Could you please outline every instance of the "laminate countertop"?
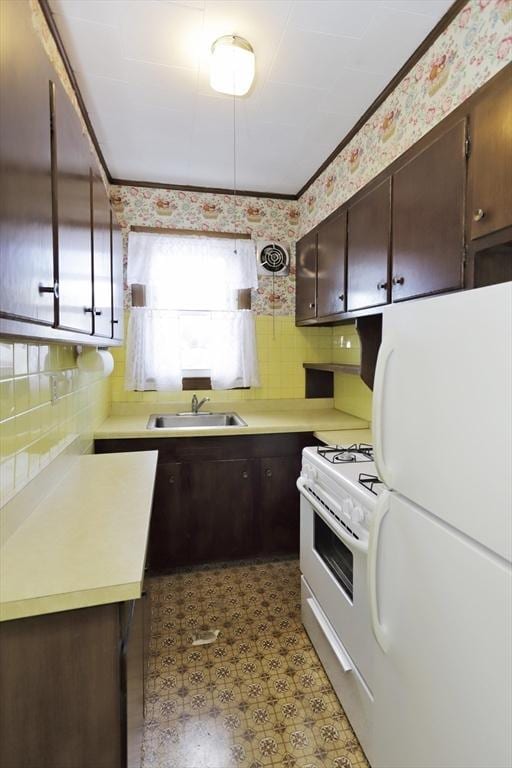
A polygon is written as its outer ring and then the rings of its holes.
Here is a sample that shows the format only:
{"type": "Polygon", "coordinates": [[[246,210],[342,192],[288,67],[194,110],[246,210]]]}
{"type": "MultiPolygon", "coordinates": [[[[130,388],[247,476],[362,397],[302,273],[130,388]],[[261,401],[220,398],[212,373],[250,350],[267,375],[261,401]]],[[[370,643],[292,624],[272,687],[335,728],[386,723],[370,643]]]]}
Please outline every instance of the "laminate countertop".
{"type": "Polygon", "coordinates": [[[355,443],[364,443],[372,445],[373,441],[371,429],[346,430],[331,430],[315,431],[314,436],[326,444],[335,446],[338,445],[349,446],[355,443]]]}
{"type": "MultiPolygon", "coordinates": [[[[135,415],[111,416],[96,429],[94,435],[95,439],[145,438],[194,437],[263,434],[270,434],[302,432],[324,432],[332,430],[367,430],[368,422],[332,407],[320,408],[302,408],[298,404],[294,409],[270,410],[253,410],[233,402],[226,410],[235,411],[248,425],[241,427],[192,427],[167,429],[146,429],[149,413],[135,415]]],[[[156,413],[170,412],[156,406],[152,411],[156,413]]]]}
{"type": "Polygon", "coordinates": [[[59,481],[10,534],[2,544],[0,552],[0,621],[134,599],[141,595],[158,451],[141,452],[77,456],[59,481]]]}

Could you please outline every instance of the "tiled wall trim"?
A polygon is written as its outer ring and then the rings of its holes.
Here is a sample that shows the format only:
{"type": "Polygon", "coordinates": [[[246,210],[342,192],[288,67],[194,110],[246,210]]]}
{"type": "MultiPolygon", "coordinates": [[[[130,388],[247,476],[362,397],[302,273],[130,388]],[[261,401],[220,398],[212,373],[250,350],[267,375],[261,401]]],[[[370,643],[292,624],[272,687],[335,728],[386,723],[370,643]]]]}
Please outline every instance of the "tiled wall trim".
{"type": "Polygon", "coordinates": [[[77,440],[77,450],[84,450],[91,444],[93,429],[107,417],[109,406],[109,382],[95,374],[83,373],[77,368],[74,347],[66,345],[31,344],[0,340],[0,507],[7,502],[56,457],[72,443],[77,440]],[[51,403],[51,381],[55,381],[57,400],[51,403]]]}

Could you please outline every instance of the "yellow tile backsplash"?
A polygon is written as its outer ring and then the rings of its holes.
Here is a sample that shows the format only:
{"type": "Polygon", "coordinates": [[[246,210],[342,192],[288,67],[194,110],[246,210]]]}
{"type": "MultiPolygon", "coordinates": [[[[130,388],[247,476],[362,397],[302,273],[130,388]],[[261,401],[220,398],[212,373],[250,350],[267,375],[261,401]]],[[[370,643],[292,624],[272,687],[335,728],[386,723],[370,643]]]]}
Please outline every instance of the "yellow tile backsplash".
{"type": "MultiPolygon", "coordinates": [[[[227,390],[222,393],[222,400],[288,399],[304,397],[304,375],[303,362],[330,362],[332,353],[332,328],[295,328],[295,319],[291,316],[279,316],[274,318],[266,315],[257,315],[256,320],[257,348],[260,367],[261,387],[244,390],[227,390]]],[[[171,398],[168,392],[127,392],[124,388],[124,348],[111,349],[115,362],[114,372],[111,377],[111,393],[113,402],[182,402],[190,402],[191,392],[173,392],[171,398]]],[[[198,396],[208,396],[208,392],[197,391],[198,396]]]]}
{"type": "Polygon", "coordinates": [[[110,404],[110,390],[108,381],[95,374],[81,372],[77,367],[74,347],[69,345],[26,344],[2,339],[0,343],[0,507],[8,501],[68,446],[76,440],[78,451],[87,450],[91,443],[93,430],[107,417],[110,404]],[[51,377],[55,377],[57,388],[57,401],[51,404],[51,377]]]}
{"type": "MultiPolygon", "coordinates": [[[[341,373],[334,376],[334,403],[336,408],[369,421],[372,417],[372,392],[364,383],[359,376],[341,373]]],[[[336,327],[332,328],[332,362],[358,365],[360,363],[361,349],[360,341],[354,324],[336,327]]]]}
{"type": "MultiPolygon", "coordinates": [[[[125,351],[123,347],[111,349],[115,362],[114,372],[108,380],[77,369],[74,346],[68,345],[29,344],[2,339],[0,343],[0,507],[7,502],[46,466],[77,439],[77,450],[86,450],[91,444],[93,431],[108,415],[111,402],[169,402],[169,392],[125,392],[124,387],[124,369],[125,351]],[[56,379],[57,401],[51,404],[51,377],[56,379]]],[[[256,319],[257,345],[260,364],[261,387],[244,390],[229,390],[222,393],[222,400],[299,399],[304,397],[304,375],[303,362],[341,362],[358,364],[360,357],[359,339],[353,325],[321,328],[295,327],[294,317],[258,315],[256,319]]],[[[357,376],[336,373],[334,387],[336,408],[367,420],[371,419],[371,392],[357,376]]],[[[190,402],[191,392],[172,393],[172,401],[190,402]]],[[[210,394],[198,392],[199,396],[210,394]]]]}

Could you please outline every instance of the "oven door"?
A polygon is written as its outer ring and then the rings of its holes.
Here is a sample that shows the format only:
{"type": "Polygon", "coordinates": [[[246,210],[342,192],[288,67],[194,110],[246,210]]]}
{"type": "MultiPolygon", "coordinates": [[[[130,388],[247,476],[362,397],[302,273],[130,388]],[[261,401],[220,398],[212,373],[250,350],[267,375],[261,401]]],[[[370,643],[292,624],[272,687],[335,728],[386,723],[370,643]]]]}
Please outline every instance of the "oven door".
{"type": "Polygon", "coordinates": [[[327,498],[317,499],[306,485],[303,478],[299,478],[298,485],[301,495],[300,566],[304,578],[341,642],[351,656],[367,686],[371,691],[374,643],[371,627],[367,588],[367,544],[355,538],[336,518],[336,502],[327,498]]]}

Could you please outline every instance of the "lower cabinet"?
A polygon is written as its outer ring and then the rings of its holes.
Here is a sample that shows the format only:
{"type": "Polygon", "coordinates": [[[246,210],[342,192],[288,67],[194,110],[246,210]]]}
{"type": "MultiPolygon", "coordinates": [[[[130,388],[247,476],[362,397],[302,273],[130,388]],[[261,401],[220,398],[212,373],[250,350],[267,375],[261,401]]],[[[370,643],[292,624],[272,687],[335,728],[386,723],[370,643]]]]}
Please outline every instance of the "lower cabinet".
{"type": "Polygon", "coordinates": [[[262,458],[259,462],[260,489],[259,508],[260,513],[261,551],[268,554],[279,553],[299,553],[299,499],[296,481],[300,473],[301,465],[301,453],[297,455],[262,458]]]}
{"type": "Polygon", "coordinates": [[[145,660],[144,651],[144,600],[136,600],[7,621],[0,624],[0,677],[2,705],[0,709],[0,764],[6,768],[133,768],[139,768],[141,757],[145,660]]]}
{"type": "Polygon", "coordinates": [[[189,528],[183,505],[182,466],[180,462],[159,461],[155,480],[149,544],[148,562],[152,570],[159,571],[166,568],[169,561],[178,566],[188,563],[190,558],[190,543],[189,528]]]}
{"type": "Polygon", "coordinates": [[[183,475],[185,483],[182,487],[182,509],[185,513],[189,548],[189,562],[195,563],[242,558],[255,553],[254,506],[253,488],[254,484],[254,468],[252,460],[236,459],[189,462],[183,464],[183,475]]]}
{"type": "Polygon", "coordinates": [[[279,554],[299,554],[299,495],[295,483],[300,472],[302,447],[319,442],[309,433],[300,434],[198,438],[161,438],[96,441],[95,452],[159,450],[159,460],[154,495],[149,545],[148,564],[151,572],[158,573],[180,566],[279,554]]]}

